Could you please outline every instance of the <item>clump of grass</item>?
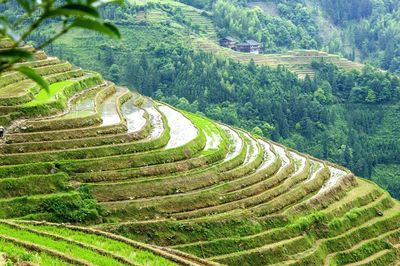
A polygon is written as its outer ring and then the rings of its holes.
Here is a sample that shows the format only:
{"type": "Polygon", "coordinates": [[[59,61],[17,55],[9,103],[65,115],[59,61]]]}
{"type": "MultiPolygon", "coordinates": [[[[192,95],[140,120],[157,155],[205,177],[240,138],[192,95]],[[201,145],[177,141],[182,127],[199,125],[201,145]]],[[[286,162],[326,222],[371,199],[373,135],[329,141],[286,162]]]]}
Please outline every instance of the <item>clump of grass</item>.
{"type": "Polygon", "coordinates": [[[22,247],[0,238],[0,252],[5,253],[8,259],[5,265],[10,266],[15,264],[12,262],[21,261],[35,263],[41,265],[63,266],[72,265],[58,258],[54,257],[42,252],[41,253],[37,252],[32,252],[22,247]]]}
{"type": "Polygon", "coordinates": [[[67,81],[63,81],[51,84],[49,87],[49,91],[42,89],[39,92],[35,97],[35,99],[23,105],[26,106],[33,106],[42,104],[50,102],[56,99],[57,96],[60,91],[67,86],[72,85],[74,82],[70,80],[65,80],[67,81]]]}
{"type": "Polygon", "coordinates": [[[65,228],[45,225],[28,225],[25,227],[37,230],[43,232],[49,233],[67,238],[83,243],[95,246],[102,249],[124,257],[133,262],[137,263],[141,265],[173,265],[175,264],[148,251],[136,249],[129,245],[116,240],[111,239],[103,236],[81,232],[65,228]]]}

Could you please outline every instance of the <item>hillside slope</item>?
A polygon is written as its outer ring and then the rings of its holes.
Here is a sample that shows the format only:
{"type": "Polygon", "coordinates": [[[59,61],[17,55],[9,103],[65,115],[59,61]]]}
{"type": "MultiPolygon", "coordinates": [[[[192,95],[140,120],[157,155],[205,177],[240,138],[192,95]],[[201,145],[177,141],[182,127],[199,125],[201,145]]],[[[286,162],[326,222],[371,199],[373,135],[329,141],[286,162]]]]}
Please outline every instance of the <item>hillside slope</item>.
{"type": "Polygon", "coordinates": [[[271,141],[254,136],[245,131],[218,123],[201,116],[181,111],[103,80],[98,74],[80,69],[37,52],[35,62],[24,62],[37,69],[51,84],[49,93],[39,89],[20,75],[10,71],[0,78],[0,115],[7,132],[0,145],[0,237],[2,252],[15,261],[24,260],[49,266],[56,256],[58,264],[125,265],[146,264],[141,258],[154,255],[154,265],[166,265],[165,258],[182,265],[209,265],[218,263],[232,265],[341,265],[353,263],[357,265],[395,265],[399,262],[400,236],[400,204],[375,184],[354,176],[350,171],[339,166],[287,148],[271,141]],[[129,257],[131,246],[114,253],[115,245],[131,245],[128,240],[90,230],[20,220],[39,220],[79,223],[163,248],[145,246],[134,242],[133,248],[145,247],[150,253],[129,257]]]}
{"type": "Polygon", "coordinates": [[[220,54],[224,56],[244,63],[248,63],[252,60],[259,65],[265,65],[271,67],[283,66],[297,75],[299,78],[304,79],[307,75],[312,79],[315,75],[315,70],[311,67],[311,63],[321,61],[334,64],[340,69],[347,70],[362,70],[363,65],[341,57],[337,55],[329,54],[325,52],[314,50],[299,50],[289,51],[283,54],[257,54],[243,53],[222,47],[219,45],[205,38],[195,39],[195,44],[206,51],[220,54]]]}
{"type": "Polygon", "coordinates": [[[361,65],[333,55],[315,51],[297,51],[289,55],[281,54],[259,55],[244,54],[220,47],[215,40],[209,40],[206,30],[212,29],[217,30],[209,13],[175,1],[135,0],[127,9],[108,10],[111,20],[119,26],[123,35],[121,42],[109,40],[94,33],[78,31],[70,33],[47,51],[82,67],[100,72],[107,79],[136,89],[146,96],[150,96],[187,110],[202,112],[208,116],[251,131],[257,127],[261,128],[264,135],[298,150],[344,165],[357,174],[372,179],[390,191],[393,196],[399,198],[399,184],[396,171],[399,167],[398,151],[400,150],[398,116],[398,93],[391,93],[386,97],[387,84],[391,84],[389,90],[398,91],[395,79],[389,73],[367,67],[356,73],[338,70],[328,73],[308,66],[311,61],[335,62],[344,69],[360,69],[361,65]],[[306,74],[313,76],[316,71],[316,80],[308,81],[308,85],[296,80],[283,70],[267,79],[263,78],[276,69],[263,66],[275,66],[279,64],[295,71],[302,77],[306,74]],[[255,73],[246,69],[246,64],[251,58],[261,65],[255,73]],[[189,16],[195,16],[202,25],[190,21],[189,16]],[[273,130],[263,130],[264,122],[272,126],[273,130]],[[376,97],[370,101],[367,94],[373,91],[376,97]],[[269,84],[270,79],[274,83],[276,77],[280,77],[278,84],[269,84]],[[277,96],[274,86],[282,86],[277,96]],[[238,65],[236,61],[228,58],[235,58],[244,64],[238,65]],[[321,88],[325,94],[320,99],[321,88]]]}

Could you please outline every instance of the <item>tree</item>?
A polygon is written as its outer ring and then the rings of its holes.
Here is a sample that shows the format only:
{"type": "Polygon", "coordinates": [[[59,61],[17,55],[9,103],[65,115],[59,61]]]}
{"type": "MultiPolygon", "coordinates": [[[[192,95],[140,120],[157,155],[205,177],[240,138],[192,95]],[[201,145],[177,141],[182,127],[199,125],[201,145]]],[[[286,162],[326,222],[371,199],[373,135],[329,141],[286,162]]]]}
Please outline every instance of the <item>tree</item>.
{"type": "Polygon", "coordinates": [[[365,89],[361,87],[356,86],[351,89],[350,95],[349,97],[350,101],[355,102],[363,102],[366,97],[366,93],[365,89]]]}
{"type": "Polygon", "coordinates": [[[109,71],[111,76],[111,80],[114,82],[118,82],[120,78],[120,67],[118,65],[114,64],[110,67],[109,71]]]}
{"type": "Polygon", "coordinates": [[[263,132],[260,127],[254,127],[251,132],[253,135],[259,136],[263,136],[263,132]]]}
{"type": "Polygon", "coordinates": [[[318,102],[322,103],[326,103],[327,101],[327,97],[326,97],[323,89],[322,88],[318,88],[314,93],[314,97],[318,102]]]}
{"type": "Polygon", "coordinates": [[[328,81],[324,81],[320,87],[314,92],[314,97],[322,104],[330,104],[332,100],[332,88],[329,82],[328,81]]]}
{"type": "MultiPolygon", "coordinates": [[[[0,74],[5,71],[12,70],[18,71],[34,81],[44,88],[48,89],[48,85],[46,81],[31,68],[24,65],[15,65],[25,60],[33,60],[33,53],[20,48],[31,36],[37,33],[40,26],[51,20],[61,20],[61,26],[59,30],[48,37],[44,38],[36,48],[42,49],[50,44],[73,28],[81,28],[95,31],[116,38],[120,38],[120,34],[117,28],[112,24],[103,20],[100,14],[99,9],[107,3],[123,3],[122,0],[113,0],[109,1],[97,0],[86,1],[72,0],[60,3],[61,2],[50,0],[26,0],[22,1],[17,1],[18,9],[24,10],[18,19],[2,16],[0,20],[0,38],[9,40],[10,44],[10,49],[0,50],[0,74]]],[[[5,0],[6,3],[11,0],[5,0]]]]}
{"type": "Polygon", "coordinates": [[[365,100],[368,103],[375,103],[376,99],[376,95],[375,92],[371,89],[369,89],[368,92],[368,94],[365,100]]]}
{"type": "Polygon", "coordinates": [[[271,137],[273,132],[275,131],[275,127],[272,125],[266,122],[262,125],[262,131],[264,136],[269,138],[271,137]]]}
{"type": "Polygon", "coordinates": [[[102,45],[101,49],[104,51],[104,58],[103,58],[105,65],[110,65],[114,64],[114,60],[112,47],[106,45],[102,45]]]}
{"type": "Polygon", "coordinates": [[[248,69],[251,73],[255,74],[256,72],[256,65],[253,59],[251,59],[248,65],[248,69]]]}

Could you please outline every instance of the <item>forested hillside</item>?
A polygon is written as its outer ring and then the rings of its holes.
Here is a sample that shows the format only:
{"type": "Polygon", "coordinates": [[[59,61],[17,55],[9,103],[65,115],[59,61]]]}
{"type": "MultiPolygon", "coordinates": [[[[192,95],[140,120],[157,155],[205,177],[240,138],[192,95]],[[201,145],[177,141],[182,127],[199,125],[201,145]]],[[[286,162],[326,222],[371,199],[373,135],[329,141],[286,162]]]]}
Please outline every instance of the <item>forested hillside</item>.
{"type": "MultiPolygon", "coordinates": [[[[397,76],[369,67],[360,72],[342,71],[332,65],[320,63],[307,66],[305,71],[313,70],[313,77],[300,80],[292,73],[284,69],[259,66],[253,62],[246,64],[224,58],[217,53],[204,52],[192,41],[202,37],[217,43],[217,36],[231,35],[239,39],[253,38],[263,43],[263,52],[284,52],[288,49],[299,48],[327,49],[350,57],[369,55],[377,61],[380,57],[368,50],[363,50],[345,37],[348,46],[344,47],[343,36],[356,36],[349,29],[359,32],[358,27],[367,21],[379,21],[372,17],[387,14],[384,18],[394,16],[398,7],[396,2],[386,1],[380,9],[376,8],[377,3],[350,1],[329,1],[312,3],[300,1],[278,1],[254,2],[218,0],[213,5],[208,1],[132,1],[124,7],[109,7],[103,10],[104,15],[120,27],[124,37],[122,42],[111,41],[95,34],[77,31],[49,47],[48,52],[79,65],[101,72],[105,77],[180,108],[194,112],[200,112],[210,117],[232,125],[243,127],[259,135],[267,137],[318,157],[331,160],[347,167],[359,175],[371,178],[385,187],[395,196],[399,197],[399,180],[396,174],[400,163],[399,152],[399,81],[397,76]],[[322,36],[319,21],[322,16],[340,35],[328,38],[322,36]],[[356,12],[350,14],[345,12],[351,6],[357,6],[356,12]],[[263,9],[255,8],[260,5],[264,4],[263,9]]],[[[44,31],[39,31],[32,41],[38,41],[50,30],[56,26],[52,24],[44,31]]],[[[372,45],[379,55],[385,54],[379,45],[372,45]]],[[[387,38],[398,36],[387,27],[387,38]]],[[[383,39],[379,39],[381,45],[389,44],[383,39]]],[[[394,51],[390,61],[397,60],[394,51]]],[[[396,29],[396,18],[391,24],[396,29]]]]}
{"type": "Polygon", "coordinates": [[[345,35],[350,36],[351,44],[356,49],[360,51],[360,60],[368,62],[374,65],[390,71],[400,73],[400,2],[395,0],[376,1],[374,0],[359,0],[343,1],[345,0],[329,1],[321,0],[321,5],[326,14],[341,30],[345,35]]]}

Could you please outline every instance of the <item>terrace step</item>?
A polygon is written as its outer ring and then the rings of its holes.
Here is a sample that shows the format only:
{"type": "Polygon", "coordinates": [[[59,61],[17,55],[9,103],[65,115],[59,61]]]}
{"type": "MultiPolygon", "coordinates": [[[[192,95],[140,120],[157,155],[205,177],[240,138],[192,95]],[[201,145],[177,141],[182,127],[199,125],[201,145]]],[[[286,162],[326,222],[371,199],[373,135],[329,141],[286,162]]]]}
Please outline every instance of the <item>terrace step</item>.
{"type": "MultiPolygon", "coordinates": [[[[203,187],[202,189],[191,192],[180,194],[175,195],[166,197],[173,197],[170,199],[177,197],[181,198],[182,197],[192,197],[197,194],[198,194],[200,197],[201,193],[208,191],[206,190],[210,190],[212,192],[213,189],[221,189],[220,185],[217,184],[212,186],[205,190],[206,187],[203,187]]],[[[261,159],[259,163],[254,159],[250,160],[248,160],[244,162],[242,171],[251,171],[253,170],[254,164],[258,165],[261,163],[261,159]],[[246,170],[247,166],[251,167],[247,170],[246,170]]],[[[230,175],[229,172],[221,173],[221,177],[227,178],[228,177],[232,174],[241,176],[241,171],[238,172],[237,169],[231,169],[232,173],[230,175]]],[[[159,199],[158,197],[153,200],[156,202],[160,202],[160,197],[159,199]]],[[[246,157],[252,156],[252,152],[248,152],[248,156],[246,157]]],[[[151,204],[152,199],[149,199],[151,200],[147,202],[147,204],[151,204]]],[[[261,156],[261,149],[259,152],[261,156]]],[[[234,179],[234,176],[230,177],[234,179]]],[[[257,145],[255,141],[254,143],[256,145],[257,145]]],[[[192,199],[192,204],[194,203],[192,199]]],[[[199,202],[201,204],[205,204],[200,202],[199,202]]],[[[112,203],[114,204],[112,205],[116,204],[118,203],[112,203]]],[[[258,147],[257,150],[258,152],[258,147]]]]}
{"type": "MultiPolygon", "coordinates": [[[[306,265],[312,263],[316,263],[316,257],[319,251],[324,253],[327,251],[320,251],[325,249],[326,246],[329,250],[334,244],[333,239],[343,239],[344,246],[348,245],[347,242],[355,241],[353,240],[346,241],[346,235],[350,235],[354,234],[362,228],[361,230],[365,230],[372,225],[382,223],[389,224],[381,217],[376,217],[376,218],[369,220],[368,219],[361,224],[357,225],[334,237],[325,239],[317,240],[314,246],[304,252],[299,253],[293,255],[286,260],[282,261],[282,265],[298,265],[298,263],[302,263],[306,265]]],[[[330,265],[329,263],[330,259],[337,253],[327,254],[319,264],[330,265]]],[[[362,235],[357,235],[356,239],[361,237],[361,241],[357,243],[355,247],[360,246],[365,243],[371,240],[362,235]]],[[[384,211],[385,215],[389,215],[389,219],[396,218],[396,215],[392,216],[397,212],[393,209],[388,210],[384,211]]],[[[385,236],[389,235],[399,230],[397,228],[393,230],[389,228],[388,227],[389,233],[382,235],[385,236]]],[[[373,238],[379,236],[379,230],[382,230],[382,228],[375,232],[373,238]]],[[[351,248],[355,246],[349,247],[351,248]]]]}
{"type": "Polygon", "coordinates": [[[315,182],[311,183],[305,183],[304,180],[309,176],[310,172],[310,167],[309,162],[304,161],[304,167],[302,166],[293,174],[292,174],[291,178],[287,179],[280,185],[275,188],[274,198],[267,202],[258,205],[248,209],[250,210],[259,216],[263,216],[275,213],[299,201],[320,187],[325,177],[323,173],[317,178],[315,182]]]}
{"type": "Polygon", "coordinates": [[[212,257],[208,259],[221,263],[228,264],[242,264],[255,263],[259,264],[262,263],[266,265],[277,262],[284,255],[288,256],[287,250],[295,250],[293,246],[300,246],[300,249],[306,249],[310,244],[305,237],[299,235],[298,237],[276,242],[275,243],[266,245],[259,248],[236,252],[231,254],[227,254],[220,256],[212,257]],[[292,245],[290,249],[289,248],[290,245],[292,245]]]}
{"type": "Polygon", "coordinates": [[[32,251],[36,251],[42,253],[46,253],[56,258],[59,258],[64,261],[71,265],[92,266],[90,265],[93,265],[86,261],[74,258],[73,258],[55,250],[45,248],[36,244],[34,244],[30,243],[32,242],[19,240],[18,238],[10,237],[3,235],[0,234],[0,239],[17,245],[17,246],[21,246],[27,249],[32,251]]]}
{"type": "Polygon", "coordinates": [[[18,131],[26,131],[30,129],[21,125],[29,118],[36,120],[40,120],[42,115],[43,116],[57,115],[64,110],[68,102],[69,97],[77,91],[83,90],[88,87],[97,85],[101,83],[101,79],[99,75],[95,74],[91,74],[81,75],[82,71],[78,70],[77,71],[69,72],[66,74],[52,76],[55,81],[62,80],[61,82],[53,82],[50,86],[50,93],[43,89],[38,90],[35,96],[32,96],[29,101],[19,105],[9,106],[0,106],[0,113],[7,114],[7,113],[14,114],[14,120],[11,126],[8,127],[8,132],[11,133],[18,131]],[[64,79],[71,77],[71,73],[74,76],[79,76],[79,78],[68,80],[64,79]]]}
{"type": "Polygon", "coordinates": [[[170,262],[175,262],[181,265],[187,265],[191,266],[200,265],[215,265],[203,260],[194,258],[190,255],[178,252],[166,251],[161,247],[152,245],[148,245],[125,238],[121,236],[90,228],[69,225],[65,225],[45,222],[19,221],[17,223],[21,224],[39,231],[48,232],[62,236],[71,238],[75,240],[101,247],[101,248],[126,258],[140,262],[146,265],[153,265],[154,262],[157,265],[176,265],[170,262]],[[158,256],[165,259],[158,262],[150,259],[158,256]],[[154,253],[149,256],[149,252],[154,253]]]}
{"type": "MultiPolygon", "coordinates": [[[[193,214],[198,215],[211,212],[214,213],[218,210],[218,211],[223,211],[230,210],[231,207],[234,208],[248,208],[254,204],[257,205],[257,203],[253,203],[252,201],[258,198],[262,201],[262,196],[265,192],[267,188],[265,188],[256,183],[254,184],[244,185],[240,182],[237,181],[249,179],[251,176],[255,176],[264,171],[257,172],[257,169],[255,173],[247,177],[242,177],[236,180],[229,182],[221,187],[220,193],[222,193],[220,199],[220,203],[213,206],[202,208],[198,208],[193,211],[178,213],[174,214],[174,217],[180,218],[187,217],[189,214],[191,218],[193,214]],[[237,183],[241,185],[241,188],[232,184],[237,183]]],[[[285,163],[284,167],[290,166],[285,163]]],[[[278,172],[276,175],[279,175],[279,170],[278,172]]],[[[263,174],[260,175],[263,176],[263,174]]]]}
{"type": "MultiPolygon", "coordinates": [[[[357,250],[361,250],[365,246],[366,248],[368,244],[374,244],[366,250],[369,252],[374,252],[373,245],[378,245],[379,243],[382,247],[382,250],[378,250],[377,252],[370,255],[364,255],[368,257],[363,258],[358,257],[357,259],[353,259],[354,262],[350,263],[343,263],[349,265],[363,265],[376,259],[387,253],[382,251],[388,251],[392,250],[389,244],[384,241],[391,235],[395,233],[399,234],[399,231],[397,229],[392,231],[387,232],[378,237],[364,240],[358,243],[354,246],[347,250],[335,253],[332,253],[328,255],[325,261],[325,265],[328,265],[332,261],[336,261],[336,257],[340,261],[339,257],[344,257],[351,253],[358,254],[357,250]]],[[[353,257],[349,255],[351,259],[353,257]]],[[[393,261],[389,261],[389,263],[393,261]]]]}
{"type": "MultiPolygon", "coordinates": [[[[126,133],[118,134],[119,133],[109,136],[102,136],[101,131],[103,129],[108,128],[112,129],[112,126],[106,127],[97,126],[97,137],[89,136],[89,137],[78,135],[73,138],[74,129],[68,130],[60,130],[48,132],[41,132],[34,134],[25,133],[24,137],[28,138],[35,134],[34,140],[41,139],[44,141],[36,141],[13,143],[17,134],[13,134],[7,137],[7,145],[0,146],[0,153],[10,154],[15,153],[24,153],[42,151],[74,149],[113,144],[124,143],[145,138],[148,134],[150,125],[147,119],[142,116],[144,123],[140,121],[140,126],[136,125],[139,119],[136,114],[126,113],[125,115],[131,116],[131,121],[127,121],[127,124],[131,124],[135,123],[134,128],[127,129],[126,133]],[[67,132],[71,131],[71,137],[69,138],[65,136],[62,137],[63,140],[49,140],[45,138],[50,134],[60,134],[60,132],[67,132]]],[[[95,114],[97,109],[94,97],[90,95],[103,89],[103,86],[87,89],[82,95],[77,95],[77,102],[71,106],[70,111],[66,114],[61,116],[61,121],[63,121],[66,116],[70,117],[72,113],[77,112],[89,110],[95,114]]],[[[101,106],[100,98],[97,105],[101,106]]],[[[80,131],[90,130],[90,127],[80,131]]],[[[69,124],[74,120],[68,119],[69,124]]],[[[75,123],[76,129],[80,128],[75,123]]],[[[107,87],[103,90],[107,90],[111,87],[107,87]]],[[[60,120],[56,118],[55,123],[60,120]]],[[[145,114],[144,110],[141,114],[145,114]]],[[[77,117],[77,119],[81,119],[81,117],[77,117]]],[[[46,123],[46,119],[42,122],[46,123]]],[[[123,122],[119,125],[123,126],[123,122]]],[[[125,131],[123,127],[121,131],[125,131]]],[[[95,130],[96,126],[92,129],[95,130]]]]}
{"type": "Polygon", "coordinates": [[[46,59],[40,60],[30,61],[21,63],[17,63],[16,66],[25,66],[33,68],[35,68],[47,66],[59,64],[62,62],[57,58],[55,57],[47,57],[46,59]]]}
{"type": "Polygon", "coordinates": [[[208,265],[206,264],[196,264],[186,261],[184,257],[169,254],[163,251],[158,247],[144,245],[119,236],[90,229],[80,227],[41,222],[15,221],[0,221],[1,227],[5,227],[9,228],[6,235],[13,234],[13,237],[5,236],[4,238],[32,250],[39,251],[43,254],[50,254],[62,259],[75,265],[108,265],[129,265],[176,265],[174,262],[184,265],[208,265]],[[25,240],[29,238],[36,239],[37,244],[32,245],[25,240]],[[99,258],[107,256],[105,260],[99,260],[99,258]],[[79,250],[85,251],[79,253],[79,250]]]}
{"type": "Polygon", "coordinates": [[[19,178],[0,178],[0,198],[4,199],[24,196],[28,196],[54,193],[65,190],[65,183],[68,178],[65,174],[61,173],[46,175],[34,175],[26,176],[19,178]]]}
{"type": "Polygon", "coordinates": [[[49,254],[34,252],[32,252],[20,246],[4,240],[0,238],[0,252],[5,250],[0,256],[3,262],[5,260],[18,261],[19,265],[34,266],[39,265],[40,262],[43,265],[51,265],[68,266],[73,265],[55,257],[49,256],[49,254]]]}
{"type": "Polygon", "coordinates": [[[397,260],[395,251],[386,249],[374,254],[371,256],[361,261],[354,263],[347,264],[345,265],[352,266],[371,265],[378,265],[381,263],[388,263],[393,262],[397,260]],[[382,259],[385,257],[390,257],[387,259],[382,259]]]}
{"type": "MultiPolygon", "coordinates": [[[[158,181],[156,180],[162,181],[168,179],[177,178],[182,180],[192,178],[197,175],[204,176],[206,179],[207,171],[211,173],[218,169],[220,171],[225,170],[229,170],[242,163],[245,150],[239,149],[239,151],[234,150],[226,152],[225,146],[225,142],[221,142],[217,150],[213,149],[207,150],[207,142],[203,151],[193,158],[187,160],[170,163],[165,163],[161,165],[148,166],[144,167],[128,169],[124,169],[116,171],[111,171],[95,172],[87,174],[77,174],[76,177],[79,180],[87,180],[87,182],[93,182],[108,181],[103,184],[107,184],[110,182],[118,184],[118,181],[122,181],[128,185],[131,183],[144,181],[148,184],[151,180],[158,181]],[[161,178],[159,176],[167,173],[168,175],[161,178]],[[224,159],[222,162],[219,160],[224,159]]],[[[204,127],[211,130],[204,130],[205,136],[218,134],[220,139],[225,139],[226,132],[222,131],[216,133],[209,128],[215,129],[210,122],[200,118],[204,127]]],[[[238,147],[242,147],[241,143],[241,139],[239,136],[240,146],[238,147]]]]}
{"type": "Polygon", "coordinates": [[[252,249],[271,244],[291,238],[300,236],[302,234],[286,228],[274,228],[269,230],[265,230],[256,234],[252,234],[246,235],[240,237],[230,237],[220,238],[214,239],[210,241],[200,241],[192,243],[177,245],[171,247],[185,252],[189,252],[198,256],[209,257],[215,256],[219,256],[230,253],[252,249]]]}
{"type": "Polygon", "coordinates": [[[198,133],[198,129],[193,125],[191,121],[184,116],[184,115],[170,107],[165,105],[159,105],[158,107],[160,111],[164,114],[167,120],[170,131],[170,139],[164,149],[170,149],[182,146],[195,139],[198,133]]]}
{"type": "Polygon", "coordinates": [[[122,87],[117,87],[117,88],[114,94],[105,99],[104,103],[101,106],[99,111],[102,119],[102,126],[106,126],[118,124],[121,122],[122,118],[118,109],[118,103],[117,99],[121,96],[127,92],[127,89],[122,87]]]}
{"type": "Polygon", "coordinates": [[[141,96],[137,94],[136,93],[133,97],[124,104],[123,105],[121,111],[123,116],[127,123],[127,132],[130,133],[138,132],[142,130],[146,125],[148,120],[147,117],[149,116],[147,112],[143,109],[139,107],[135,106],[136,101],[138,101],[141,96]]]}
{"type": "MultiPolygon", "coordinates": [[[[195,192],[185,193],[181,195],[180,194],[172,196],[163,197],[164,200],[162,201],[169,200],[166,198],[170,198],[171,202],[172,205],[174,205],[172,202],[175,200],[172,198],[177,198],[177,199],[185,197],[191,198],[195,195],[198,194],[199,196],[206,191],[203,189],[198,192],[194,191],[195,192]]],[[[218,185],[217,186],[211,187],[208,189],[211,193],[214,190],[218,191],[218,189],[222,191],[223,191],[226,189],[223,185],[222,187],[218,185]]],[[[154,203],[158,203],[160,200],[160,198],[156,198],[154,202],[154,203]]],[[[114,206],[117,204],[121,204],[119,203],[113,203],[109,205],[109,207],[114,206]]],[[[162,204],[166,207],[170,204],[166,203],[164,204],[162,204]]],[[[176,216],[174,215],[179,215],[179,211],[177,214],[173,214],[174,218],[176,216]]],[[[152,200],[150,199],[151,201],[148,201],[147,204],[150,204],[151,202],[152,200]]],[[[196,212],[199,210],[201,210],[199,206],[197,206],[198,210],[196,212]]],[[[140,200],[137,202],[141,202],[140,200]]],[[[182,201],[182,199],[179,200],[182,201]]],[[[129,202],[132,203],[132,201],[129,202]]],[[[143,204],[142,207],[144,207],[143,204]]],[[[186,208],[188,208],[187,205],[186,208]]],[[[220,198],[219,201],[221,200],[220,198]]]]}
{"type": "MultiPolygon", "coordinates": [[[[0,106],[19,105],[31,101],[34,97],[39,91],[37,84],[30,80],[24,80],[15,84],[7,85],[6,87],[0,88],[0,106]]],[[[46,75],[41,76],[51,84],[57,82],[69,79],[83,76],[84,74],[82,70],[78,68],[74,68],[69,71],[46,75]]]]}
{"type": "Polygon", "coordinates": [[[220,265],[220,264],[210,261],[205,260],[187,253],[184,253],[177,250],[172,249],[165,247],[159,247],[161,250],[173,255],[180,256],[189,261],[198,265],[211,266],[216,266],[220,265]]]}
{"type": "MultiPolygon", "coordinates": [[[[37,66],[39,67],[34,68],[38,74],[42,75],[46,75],[59,73],[64,72],[71,70],[73,66],[70,63],[66,62],[63,62],[53,65],[37,66]]],[[[27,79],[28,78],[24,75],[18,72],[5,72],[0,78],[0,89],[4,89],[5,86],[13,84],[27,79]]]]}
{"type": "Polygon", "coordinates": [[[46,204],[51,204],[52,202],[63,201],[63,200],[68,201],[75,202],[81,199],[79,194],[74,191],[69,192],[64,190],[58,192],[46,194],[39,194],[30,196],[26,196],[10,198],[5,198],[0,199],[0,219],[9,219],[19,217],[29,216],[33,216],[45,213],[47,210],[46,204]]]}
{"type": "Polygon", "coordinates": [[[309,50],[304,50],[290,51],[285,54],[258,54],[258,55],[234,51],[220,46],[216,43],[206,38],[197,37],[193,39],[195,45],[208,52],[219,53],[225,56],[239,61],[245,63],[249,63],[252,59],[256,64],[267,65],[273,67],[284,66],[294,73],[298,75],[299,78],[305,78],[307,75],[314,78],[315,71],[310,68],[310,64],[314,61],[318,60],[322,60],[336,64],[340,68],[351,70],[355,69],[358,70],[364,66],[358,63],[347,60],[335,55],[328,54],[324,52],[309,50]]]}
{"type": "MultiPolygon", "coordinates": [[[[213,149],[209,150],[203,150],[198,154],[187,160],[179,161],[172,164],[165,164],[145,167],[123,171],[130,174],[130,179],[136,177],[135,180],[127,180],[118,175],[118,179],[123,181],[119,183],[117,179],[113,182],[109,181],[90,185],[93,191],[100,201],[123,200],[142,198],[149,198],[166,194],[173,194],[193,189],[189,186],[195,186],[196,182],[196,178],[200,179],[202,177],[207,178],[207,170],[210,171],[214,168],[219,167],[220,160],[224,158],[225,154],[224,149],[213,149]],[[107,197],[108,193],[107,190],[111,185],[113,189],[113,195],[111,199],[107,197]],[[172,175],[162,176],[157,176],[167,172],[172,175]],[[173,172],[180,172],[187,171],[183,174],[176,174],[173,172]],[[182,168],[181,170],[174,170],[175,167],[182,168]],[[174,167],[169,171],[167,166],[174,167]],[[188,166],[184,166],[187,162],[188,166]],[[173,181],[173,188],[171,186],[173,181]]],[[[197,119],[193,122],[197,125],[198,121],[202,121],[202,125],[207,125],[203,119],[197,119]]],[[[123,175],[122,171],[114,172],[115,176],[119,173],[123,175]]],[[[104,175],[104,173],[99,173],[99,175],[104,175]]]]}
{"type": "Polygon", "coordinates": [[[98,247],[90,244],[84,243],[74,240],[69,237],[62,236],[28,227],[26,226],[22,226],[12,222],[2,221],[1,223],[15,229],[22,230],[43,237],[53,240],[59,242],[57,241],[65,242],[71,245],[80,247],[81,248],[92,251],[105,256],[110,257],[126,265],[135,266],[139,265],[123,257],[98,247]]]}
{"type": "Polygon", "coordinates": [[[366,206],[386,196],[386,193],[382,193],[382,191],[378,190],[366,182],[365,181],[359,185],[348,192],[348,194],[343,200],[343,202],[339,201],[336,203],[329,205],[324,211],[330,215],[339,214],[344,213],[348,211],[352,208],[358,208],[366,206]],[[360,195],[356,198],[354,195],[360,195]]]}
{"type": "MultiPolygon", "coordinates": [[[[92,116],[83,117],[83,118],[76,116],[74,117],[73,113],[75,112],[73,108],[77,108],[78,107],[72,103],[84,95],[89,92],[99,90],[106,90],[115,85],[109,84],[104,82],[91,87],[85,89],[75,94],[70,98],[67,101],[65,110],[52,116],[48,116],[44,119],[32,119],[25,121],[24,126],[28,128],[31,131],[36,131],[43,132],[43,135],[47,133],[44,131],[56,130],[60,130],[92,126],[100,123],[100,118],[96,116],[96,105],[93,110],[92,116]]],[[[100,100],[97,104],[101,104],[100,100]]],[[[56,94],[56,99],[58,96],[56,94]]]]}
{"type": "Polygon", "coordinates": [[[156,139],[161,137],[165,129],[164,120],[163,116],[150,99],[145,99],[145,101],[142,106],[145,111],[149,114],[152,126],[152,129],[148,138],[151,139],[156,139]]]}
{"type": "Polygon", "coordinates": [[[303,204],[311,197],[312,197],[316,190],[320,189],[323,184],[323,180],[321,181],[321,177],[324,178],[327,172],[329,171],[327,167],[325,167],[324,163],[317,161],[313,159],[307,159],[306,164],[308,168],[308,173],[305,180],[303,179],[301,183],[296,184],[295,188],[299,190],[293,192],[300,192],[294,194],[297,195],[289,200],[291,200],[290,204],[281,207],[279,211],[285,213],[291,213],[295,211],[297,207],[303,204]]]}
{"type": "Polygon", "coordinates": [[[114,134],[120,134],[126,132],[127,129],[125,124],[119,124],[106,127],[97,126],[85,128],[72,129],[60,130],[54,130],[46,131],[46,133],[40,132],[34,132],[14,133],[6,135],[6,142],[11,144],[16,143],[27,143],[34,142],[47,142],[51,143],[54,141],[81,140],[85,138],[110,137],[114,134]]]}

